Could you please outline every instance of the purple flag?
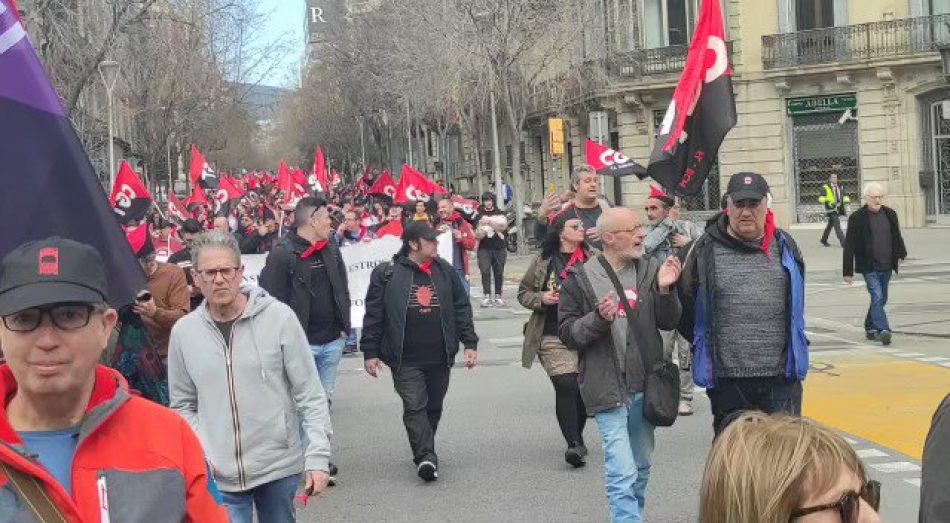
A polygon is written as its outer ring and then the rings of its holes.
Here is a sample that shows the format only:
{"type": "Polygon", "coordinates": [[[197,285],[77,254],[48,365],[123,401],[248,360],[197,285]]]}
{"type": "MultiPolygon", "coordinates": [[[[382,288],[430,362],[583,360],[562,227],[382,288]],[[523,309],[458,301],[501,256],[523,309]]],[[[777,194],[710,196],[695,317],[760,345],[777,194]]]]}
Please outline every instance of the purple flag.
{"type": "Polygon", "coordinates": [[[95,246],[103,256],[110,279],[110,304],[120,306],[132,302],[137,292],[144,287],[144,276],[109,205],[108,200],[51,84],[9,0],[0,0],[0,186],[0,223],[4,227],[0,239],[0,259],[23,242],[58,235],[95,246]]]}

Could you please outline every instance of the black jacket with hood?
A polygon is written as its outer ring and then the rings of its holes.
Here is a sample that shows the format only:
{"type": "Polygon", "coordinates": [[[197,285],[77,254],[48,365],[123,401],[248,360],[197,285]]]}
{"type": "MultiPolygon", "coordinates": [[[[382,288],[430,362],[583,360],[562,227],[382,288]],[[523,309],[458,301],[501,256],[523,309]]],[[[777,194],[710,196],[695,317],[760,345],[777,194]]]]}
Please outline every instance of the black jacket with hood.
{"type": "MultiPolygon", "coordinates": [[[[292,308],[306,332],[310,321],[310,308],[312,300],[312,271],[309,261],[300,259],[301,254],[311,247],[311,243],[294,232],[290,232],[280,240],[278,244],[269,254],[259,278],[259,285],[274,297],[292,308]]],[[[346,267],[338,247],[330,241],[322,252],[338,318],[345,331],[351,328],[350,312],[351,304],[346,267]]]]}
{"type": "Polygon", "coordinates": [[[950,523],[950,394],[944,398],[934,415],[931,427],[925,442],[922,460],[922,466],[919,521],[923,523],[950,523]]]}
{"type": "MultiPolygon", "coordinates": [[[[407,311],[414,271],[422,270],[406,256],[397,254],[393,261],[380,264],[373,270],[365,302],[366,308],[360,345],[366,360],[378,358],[389,367],[398,369],[401,364],[407,311]]],[[[440,301],[443,305],[440,310],[448,364],[453,365],[460,343],[467,349],[477,350],[478,337],[475,332],[471,304],[461,281],[452,265],[438,257],[431,265],[431,277],[440,301]]]]}

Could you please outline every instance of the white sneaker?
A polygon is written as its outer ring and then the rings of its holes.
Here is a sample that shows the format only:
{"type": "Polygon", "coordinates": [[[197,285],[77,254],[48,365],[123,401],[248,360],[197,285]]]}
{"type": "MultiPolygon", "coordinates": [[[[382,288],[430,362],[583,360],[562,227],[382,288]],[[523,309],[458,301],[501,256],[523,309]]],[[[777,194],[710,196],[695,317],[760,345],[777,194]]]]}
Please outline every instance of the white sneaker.
{"type": "Polygon", "coordinates": [[[481,303],[481,307],[485,308],[494,306],[494,301],[493,299],[489,297],[485,297],[482,301],[481,303]]]}
{"type": "Polygon", "coordinates": [[[678,414],[682,416],[691,416],[694,412],[693,408],[690,402],[685,401],[681,400],[678,407],[678,414]]]}
{"type": "Polygon", "coordinates": [[[497,298],[495,298],[493,302],[495,307],[501,307],[505,305],[504,301],[499,297],[497,298]]]}

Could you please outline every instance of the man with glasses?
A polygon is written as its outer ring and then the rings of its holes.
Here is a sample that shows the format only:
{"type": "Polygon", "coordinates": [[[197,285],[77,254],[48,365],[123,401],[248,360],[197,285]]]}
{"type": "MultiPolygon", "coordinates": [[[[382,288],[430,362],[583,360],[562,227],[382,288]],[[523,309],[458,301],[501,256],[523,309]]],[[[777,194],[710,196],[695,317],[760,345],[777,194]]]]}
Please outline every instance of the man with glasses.
{"type": "MultiPolygon", "coordinates": [[[[336,242],[339,247],[348,246],[370,241],[376,238],[376,234],[360,221],[362,212],[360,207],[353,207],[355,208],[344,212],[344,218],[335,237],[336,242]]],[[[343,354],[355,354],[358,350],[358,342],[356,329],[350,328],[347,333],[343,350],[343,354]]]]}
{"type": "MultiPolygon", "coordinates": [[[[299,201],[294,212],[295,230],[288,233],[268,256],[258,284],[277,299],[293,309],[306,334],[314,362],[328,400],[332,404],[337,369],[342,358],[346,337],[350,327],[350,299],[346,269],[339,248],[331,238],[332,225],[326,201],[318,197],[306,197],[299,201]]],[[[336,467],[331,465],[331,484],[335,483],[336,467]]]]}
{"type": "Polygon", "coordinates": [[[0,340],[7,363],[0,367],[0,388],[5,395],[0,415],[0,495],[4,500],[4,521],[137,521],[179,520],[225,522],[228,518],[215,498],[199,440],[181,417],[160,405],[131,394],[119,372],[97,364],[117,321],[117,313],[106,304],[107,281],[103,259],[94,247],[55,237],[20,245],[3,260],[0,276],[0,340]]]}
{"type": "Polygon", "coordinates": [[[863,275],[871,298],[870,305],[864,323],[867,339],[879,341],[884,345],[891,345],[892,333],[885,310],[888,298],[888,288],[892,273],[897,273],[900,264],[908,255],[900,229],[896,212],[883,204],[885,196],[882,186],[874,181],[866,185],[863,192],[866,204],[849,217],[843,252],[843,274],[845,282],[850,286],[853,282],[853,276],[855,271],[863,275]]]}
{"type": "Polygon", "coordinates": [[[792,236],[776,228],[769,204],[769,185],[763,176],[750,172],[740,172],[731,177],[727,185],[727,212],[708,223],[705,235],[686,248],[683,275],[678,288],[684,311],[679,332],[693,344],[692,374],[697,385],[706,388],[714,418],[714,431],[717,436],[741,411],[748,410],[801,416],[802,384],[808,369],[808,342],[805,335],[804,304],[804,261],[792,236]]]}
{"type": "Polygon", "coordinates": [[[327,402],[310,351],[306,335],[293,311],[258,287],[242,287],[243,270],[239,246],[232,234],[215,231],[200,235],[193,245],[194,271],[206,299],[203,305],[179,321],[172,330],[168,377],[172,408],[188,421],[200,437],[221,490],[232,522],[251,523],[255,507],[259,521],[292,522],[294,518],[293,498],[303,473],[306,495],[321,494],[328,482],[331,428],[327,402]]]}
{"type": "Polygon", "coordinates": [[[644,256],[644,231],[637,213],[627,208],[613,208],[603,212],[597,222],[598,234],[604,245],[603,253],[571,269],[561,288],[558,306],[559,338],[570,349],[577,351],[579,362],[578,384],[587,412],[594,415],[603,440],[608,504],[613,521],[642,522],[646,490],[654,447],[654,427],[643,415],[645,381],[644,360],[656,363],[662,358],[663,345],[659,329],[671,330],[676,327],[680,314],[679,301],[673,288],[680,274],[680,262],[675,256],[662,261],[644,256]],[[628,309],[637,312],[634,319],[626,314],[628,309]],[[620,293],[613,279],[624,289],[620,293]],[[629,307],[618,302],[624,299],[629,307]]]}

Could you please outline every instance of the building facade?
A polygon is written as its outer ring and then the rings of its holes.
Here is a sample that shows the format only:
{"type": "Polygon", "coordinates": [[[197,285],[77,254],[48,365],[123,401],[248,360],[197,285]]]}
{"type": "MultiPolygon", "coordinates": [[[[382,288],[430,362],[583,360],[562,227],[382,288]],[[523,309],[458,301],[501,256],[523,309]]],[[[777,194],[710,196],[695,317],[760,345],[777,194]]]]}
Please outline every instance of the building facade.
{"type": "MultiPolygon", "coordinates": [[[[883,185],[904,226],[915,227],[950,221],[950,87],[941,64],[940,47],[950,46],[950,0],[722,0],[739,122],[722,143],[717,164],[702,193],[684,202],[690,211],[715,211],[729,175],[745,170],[765,174],[773,190],[773,208],[781,226],[822,221],[818,189],[835,172],[857,208],[864,183],[875,181],[883,185]]],[[[502,147],[524,147],[525,201],[537,201],[553,186],[558,190],[567,185],[570,168],[584,161],[583,140],[592,137],[645,164],[655,141],[655,131],[666,109],[683,66],[700,0],[600,0],[595,4],[601,24],[584,37],[581,63],[536,90],[528,129],[516,140],[503,134],[502,147]],[[548,153],[547,118],[565,119],[567,154],[556,161],[548,153]]],[[[607,182],[607,197],[623,205],[638,206],[649,192],[649,182],[630,178],[607,182]]],[[[471,171],[473,148],[466,146],[464,158],[471,171]]]]}

